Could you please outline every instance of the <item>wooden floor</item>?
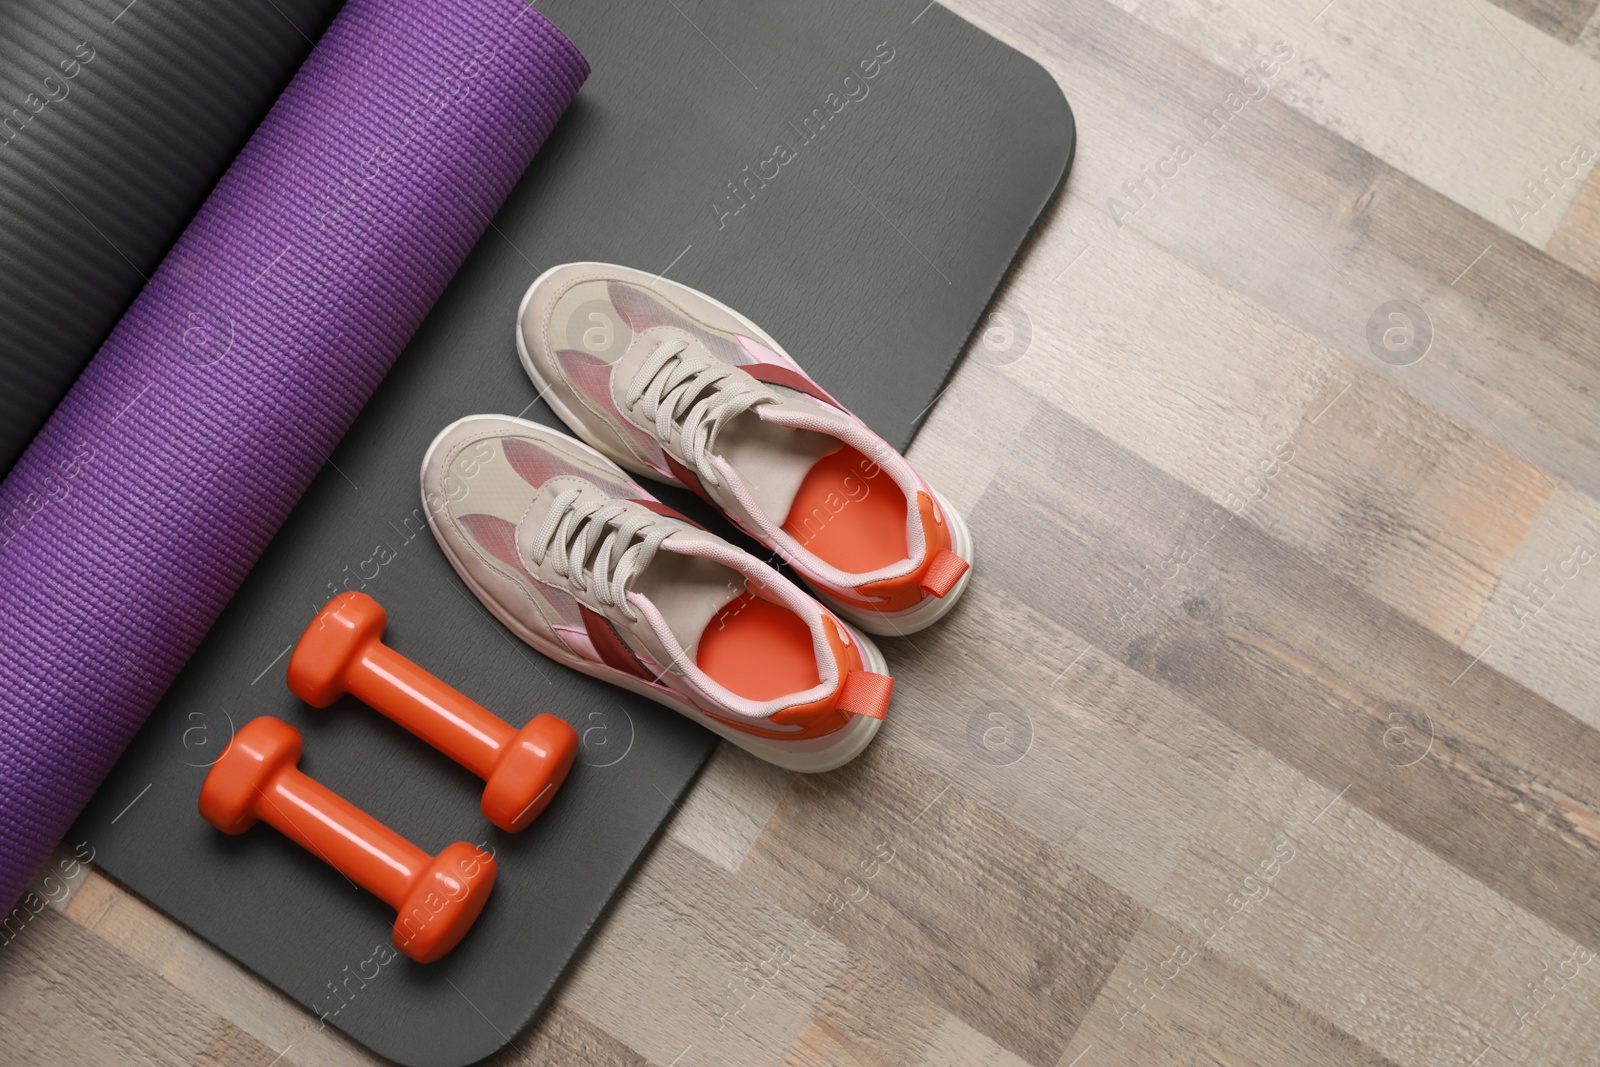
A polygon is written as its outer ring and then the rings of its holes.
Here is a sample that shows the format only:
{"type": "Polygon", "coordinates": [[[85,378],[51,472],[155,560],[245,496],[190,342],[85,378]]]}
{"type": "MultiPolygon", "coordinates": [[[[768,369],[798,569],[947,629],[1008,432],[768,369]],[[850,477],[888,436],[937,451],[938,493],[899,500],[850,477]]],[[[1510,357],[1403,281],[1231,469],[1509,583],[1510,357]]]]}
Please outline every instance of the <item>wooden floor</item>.
{"type": "MultiPolygon", "coordinates": [[[[1401,1065],[1594,1067],[1600,1055],[1600,175],[1600,17],[1592,0],[955,0],[956,12],[1045,63],[1073,101],[1082,137],[1074,176],[911,454],[971,521],[981,568],[965,602],[944,624],[885,648],[899,680],[892,720],[863,759],[832,776],[801,780],[723,747],[542,1021],[497,1064],[778,1065],[1401,1065]]],[[[21,1064],[344,1065],[374,1061],[311,1015],[96,873],[88,875],[0,954],[0,1062],[21,1064]]]]}

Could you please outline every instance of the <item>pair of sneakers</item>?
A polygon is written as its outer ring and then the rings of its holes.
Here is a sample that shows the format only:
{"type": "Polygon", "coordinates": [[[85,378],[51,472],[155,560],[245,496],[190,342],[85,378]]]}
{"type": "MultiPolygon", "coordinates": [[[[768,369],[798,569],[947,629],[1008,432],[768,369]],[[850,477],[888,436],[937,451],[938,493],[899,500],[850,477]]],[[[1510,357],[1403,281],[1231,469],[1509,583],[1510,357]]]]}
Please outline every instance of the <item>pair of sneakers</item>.
{"type": "Polygon", "coordinates": [[[869,744],[887,712],[892,686],[881,651],[861,632],[892,635],[920,630],[950,610],[971,577],[972,541],[962,519],[899,454],[820,387],[755,323],[699,291],[621,266],[580,262],[553,268],[533,283],[518,312],[517,344],[523,365],[542,396],[581,441],[525,420],[497,415],[470,416],[444,428],[427,451],[421,472],[425,512],[436,538],[462,579],[503,623],[534,649],[569,666],[651,697],[772,763],[795,771],[824,772],[851,760],[869,744]],[[693,490],[803,576],[815,597],[757,558],[667,507],[634,481],[629,472],[693,490]]]}

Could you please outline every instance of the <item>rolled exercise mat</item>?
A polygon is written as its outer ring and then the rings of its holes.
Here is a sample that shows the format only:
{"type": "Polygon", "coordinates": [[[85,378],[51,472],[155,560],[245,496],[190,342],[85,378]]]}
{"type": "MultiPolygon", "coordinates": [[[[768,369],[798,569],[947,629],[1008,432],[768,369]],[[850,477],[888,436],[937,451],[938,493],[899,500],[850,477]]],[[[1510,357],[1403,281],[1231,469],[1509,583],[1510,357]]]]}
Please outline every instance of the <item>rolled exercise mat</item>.
{"type": "Polygon", "coordinates": [[[332,17],[339,0],[136,0],[13,0],[0,6],[0,218],[0,383],[0,478],[7,472],[101,344],[256,127],[332,17]]]}
{"type": "Polygon", "coordinates": [[[0,897],[9,904],[64,832],[217,616],[461,263],[588,74],[586,59],[545,17],[516,0],[350,0],[156,273],[0,488],[0,897]]]}

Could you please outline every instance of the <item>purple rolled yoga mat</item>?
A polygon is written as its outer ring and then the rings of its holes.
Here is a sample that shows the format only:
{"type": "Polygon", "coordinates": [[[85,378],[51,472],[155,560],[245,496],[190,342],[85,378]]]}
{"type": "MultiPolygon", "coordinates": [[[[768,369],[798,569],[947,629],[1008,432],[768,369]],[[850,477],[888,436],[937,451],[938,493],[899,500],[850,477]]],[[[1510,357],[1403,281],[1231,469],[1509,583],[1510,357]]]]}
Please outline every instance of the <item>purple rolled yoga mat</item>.
{"type": "Polygon", "coordinates": [[[551,23],[520,0],[350,0],[56,412],[0,487],[0,903],[13,902],[165,691],[455,272],[589,73],[583,56],[551,23]]]}

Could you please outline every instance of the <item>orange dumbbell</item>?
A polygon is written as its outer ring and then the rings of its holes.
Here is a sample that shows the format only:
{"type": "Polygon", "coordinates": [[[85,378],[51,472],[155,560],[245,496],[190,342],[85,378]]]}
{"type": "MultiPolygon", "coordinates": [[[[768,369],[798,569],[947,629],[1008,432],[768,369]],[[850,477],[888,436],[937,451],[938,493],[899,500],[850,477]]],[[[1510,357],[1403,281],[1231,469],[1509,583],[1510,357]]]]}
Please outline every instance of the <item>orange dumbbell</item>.
{"type": "Polygon", "coordinates": [[[392,936],[397,949],[423,964],[439,959],[459,943],[479,915],[495,883],[497,868],[494,858],[468,842],[455,842],[433,857],[362,810],[297,769],[303,741],[295,728],[274,717],[259,717],[242,727],[206,776],[198,805],[204,819],[228,834],[241,834],[262,819],[398,910],[392,936]]]}
{"type": "Polygon", "coordinates": [[[481,811],[497,826],[510,832],[524,828],[544,809],[567,776],[577,753],[578,739],[573,727],[556,716],[542,713],[518,730],[382,643],[387,613],[374,599],[361,592],[346,592],[331,600],[311,622],[297,645],[288,665],[288,687],[304,701],[322,709],[348,692],[387,716],[486,781],[481,811]]]}

